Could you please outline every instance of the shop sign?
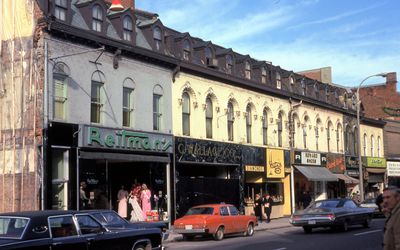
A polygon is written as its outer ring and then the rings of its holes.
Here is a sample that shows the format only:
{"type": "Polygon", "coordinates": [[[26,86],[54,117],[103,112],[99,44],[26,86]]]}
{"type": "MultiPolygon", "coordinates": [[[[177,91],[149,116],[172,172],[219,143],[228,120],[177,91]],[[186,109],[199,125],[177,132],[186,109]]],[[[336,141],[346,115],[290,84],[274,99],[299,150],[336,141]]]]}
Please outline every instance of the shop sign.
{"type": "Polygon", "coordinates": [[[104,128],[89,126],[84,126],[83,131],[83,145],[79,146],[87,147],[102,148],[123,150],[134,151],[150,151],[171,153],[173,152],[172,143],[172,136],[134,131],[113,129],[108,128],[104,128]]]}
{"type": "Polygon", "coordinates": [[[327,160],[326,167],[333,173],[343,174],[346,169],[344,161],[344,156],[342,155],[327,154],[327,160]]]}
{"type": "Polygon", "coordinates": [[[295,151],[294,154],[294,163],[296,164],[309,165],[322,166],[320,165],[325,166],[327,161],[326,156],[327,155],[322,155],[319,153],[311,152],[307,152],[295,151]]]}
{"type": "Polygon", "coordinates": [[[263,173],[265,172],[265,168],[266,167],[262,166],[246,165],[245,167],[245,171],[248,172],[254,172],[263,173]]]}
{"type": "Polygon", "coordinates": [[[241,164],[242,160],[242,153],[240,145],[236,144],[222,143],[209,141],[197,140],[186,138],[181,138],[177,137],[175,141],[175,156],[178,162],[186,161],[190,162],[207,163],[222,163],[241,164]]]}
{"type": "Polygon", "coordinates": [[[359,177],[359,171],[357,170],[346,170],[346,174],[352,177],[359,177]]]}
{"type": "Polygon", "coordinates": [[[373,157],[363,157],[362,161],[365,166],[369,167],[373,167],[386,168],[386,160],[385,158],[373,157]]]}
{"type": "Polygon", "coordinates": [[[267,178],[284,178],[285,174],[284,167],[284,151],[279,149],[267,149],[266,153],[267,155],[266,160],[267,158],[267,175],[266,173],[267,178]]]}
{"type": "Polygon", "coordinates": [[[345,156],[345,161],[346,169],[358,169],[359,167],[358,161],[358,157],[350,156],[345,156]]]}
{"type": "Polygon", "coordinates": [[[398,162],[388,161],[387,164],[387,175],[390,176],[400,176],[400,162],[398,162]]]}

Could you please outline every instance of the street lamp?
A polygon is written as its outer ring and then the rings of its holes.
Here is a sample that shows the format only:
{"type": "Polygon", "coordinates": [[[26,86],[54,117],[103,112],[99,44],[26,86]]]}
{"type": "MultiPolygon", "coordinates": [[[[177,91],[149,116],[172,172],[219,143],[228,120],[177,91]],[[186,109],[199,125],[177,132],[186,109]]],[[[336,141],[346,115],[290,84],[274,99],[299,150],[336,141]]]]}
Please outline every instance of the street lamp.
{"type": "Polygon", "coordinates": [[[360,198],[360,202],[364,201],[364,192],[363,173],[362,165],[361,150],[361,138],[360,119],[360,102],[361,104],[359,93],[361,86],[366,80],[372,77],[378,76],[385,77],[387,76],[387,73],[378,73],[380,74],[376,74],[369,76],[362,80],[357,89],[356,95],[357,101],[357,106],[356,104],[357,112],[357,120],[358,138],[357,143],[358,141],[358,154],[359,174],[359,180],[360,198]]]}

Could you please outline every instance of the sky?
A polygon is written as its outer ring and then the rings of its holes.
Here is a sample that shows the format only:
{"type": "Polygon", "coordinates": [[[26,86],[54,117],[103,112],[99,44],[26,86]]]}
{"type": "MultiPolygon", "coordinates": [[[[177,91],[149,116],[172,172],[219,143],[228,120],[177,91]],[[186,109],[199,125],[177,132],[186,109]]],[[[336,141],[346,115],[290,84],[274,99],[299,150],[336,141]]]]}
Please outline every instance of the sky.
{"type": "MultiPolygon", "coordinates": [[[[135,0],[136,8],[158,14],[161,21],[164,25],[180,32],[189,32],[192,37],[196,37],[233,50],[244,55],[248,54],[253,58],[272,62],[272,64],[295,72],[332,66],[332,81],[336,84],[351,87],[356,87],[368,76],[384,72],[397,72],[400,80],[400,1],[396,0],[246,0],[135,0]]],[[[362,85],[385,83],[384,78],[378,77],[372,77],[362,85]]]]}

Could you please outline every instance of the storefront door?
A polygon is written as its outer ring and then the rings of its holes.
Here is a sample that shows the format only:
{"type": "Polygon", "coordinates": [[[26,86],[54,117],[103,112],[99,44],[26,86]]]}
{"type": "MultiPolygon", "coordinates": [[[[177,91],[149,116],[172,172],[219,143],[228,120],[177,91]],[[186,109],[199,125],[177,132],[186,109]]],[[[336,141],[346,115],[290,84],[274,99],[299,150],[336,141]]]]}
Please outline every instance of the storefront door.
{"type": "Polygon", "coordinates": [[[57,210],[68,210],[68,198],[69,192],[68,194],[69,178],[69,153],[68,149],[58,148],[54,148],[56,149],[52,149],[52,179],[51,177],[52,183],[52,197],[51,195],[52,202],[52,209],[57,210]]]}

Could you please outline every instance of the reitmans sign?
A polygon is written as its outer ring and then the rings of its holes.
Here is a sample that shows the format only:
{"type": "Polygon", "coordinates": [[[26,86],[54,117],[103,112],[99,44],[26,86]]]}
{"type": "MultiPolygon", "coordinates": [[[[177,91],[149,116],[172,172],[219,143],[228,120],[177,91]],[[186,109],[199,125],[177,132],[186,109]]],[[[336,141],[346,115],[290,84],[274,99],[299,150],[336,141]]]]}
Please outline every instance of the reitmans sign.
{"type": "Polygon", "coordinates": [[[173,152],[172,141],[172,136],[168,135],[142,132],[127,130],[122,130],[90,126],[85,125],[81,127],[83,137],[80,141],[80,147],[84,147],[108,149],[113,149],[129,151],[141,151],[156,152],[171,153],[173,152]]]}

